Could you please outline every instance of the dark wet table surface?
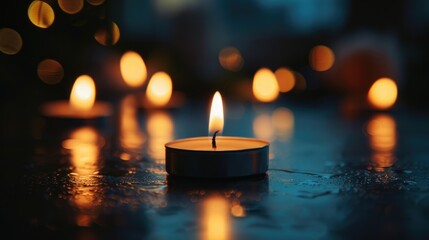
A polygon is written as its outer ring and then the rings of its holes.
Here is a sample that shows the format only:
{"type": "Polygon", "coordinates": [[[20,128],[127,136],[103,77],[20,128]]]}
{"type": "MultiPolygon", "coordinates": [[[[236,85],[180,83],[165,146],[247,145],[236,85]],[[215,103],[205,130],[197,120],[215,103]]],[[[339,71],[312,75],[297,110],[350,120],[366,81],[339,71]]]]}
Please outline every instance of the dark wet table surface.
{"type": "Polygon", "coordinates": [[[402,108],[388,112],[367,112],[351,119],[330,105],[306,106],[281,104],[257,105],[233,103],[227,105],[224,135],[261,138],[271,141],[269,169],[265,176],[224,180],[205,180],[176,178],[166,175],[164,164],[164,144],[174,139],[207,135],[207,104],[188,104],[182,108],[152,111],[136,108],[125,101],[118,105],[118,116],[83,124],[55,119],[36,118],[31,134],[34,140],[28,149],[23,149],[26,158],[18,169],[2,169],[15,176],[15,181],[5,188],[3,216],[8,224],[3,224],[12,239],[27,237],[43,239],[429,239],[429,115],[402,108]]]}

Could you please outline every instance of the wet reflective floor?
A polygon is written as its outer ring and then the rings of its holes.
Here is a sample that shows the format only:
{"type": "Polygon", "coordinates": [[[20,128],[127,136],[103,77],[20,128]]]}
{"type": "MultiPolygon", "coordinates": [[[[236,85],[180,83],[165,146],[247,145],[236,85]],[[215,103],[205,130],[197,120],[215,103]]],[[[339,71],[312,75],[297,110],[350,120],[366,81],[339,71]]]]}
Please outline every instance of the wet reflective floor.
{"type": "Polygon", "coordinates": [[[9,160],[20,159],[13,169],[3,169],[9,181],[5,181],[2,212],[4,233],[12,238],[41,237],[48,239],[429,239],[429,137],[429,115],[404,109],[383,113],[377,112],[365,113],[352,119],[346,117],[329,104],[312,107],[281,104],[274,106],[231,103],[226,110],[224,135],[262,138],[270,141],[270,164],[267,175],[229,180],[200,180],[169,177],[164,170],[164,143],[174,139],[207,135],[208,116],[205,104],[188,104],[182,108],[159,111],[145,111],[134,106],[132,100],[124,99],[118,106],[118,117],[83,124],[41,118],[32,133],[32,142],[17,151],[23,154],[7,155],[9,160]]]}

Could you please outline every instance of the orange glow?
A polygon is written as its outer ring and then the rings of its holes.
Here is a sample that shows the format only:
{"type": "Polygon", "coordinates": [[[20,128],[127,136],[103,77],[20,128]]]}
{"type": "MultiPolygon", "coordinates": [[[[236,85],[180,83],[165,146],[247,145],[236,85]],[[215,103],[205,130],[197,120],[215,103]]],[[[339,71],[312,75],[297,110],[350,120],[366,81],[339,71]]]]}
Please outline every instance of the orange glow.
{"type": "Polygon", "coordinates": [[[88,111],[93,107],[95,100],[96,92],[95,85],[93,80],[90,76],[86,75],[81,75],[81,76],[77,78],[73,86],[70,96],[70,104],[72,108],[78,111],[88,111]]]}
{"type": "Polygon", "coordinates": [[[241,206],[239,202],[234,202],[232,205],[231,210],[231,214],[235,217],[244,217],[246,215],[245,210],[243,206],[241,206]]]}
{"type": "Polygon", "coordinates": [[[44,82],[48,84],[55,84],[59,83],[62,79],[64,75],[63,67],[62,66],[59,62],[52,59],[45,59],[39,63],[37,70],[37,73],[40,79],[44,82]]]}
{"type": "Polygon", "coordinates": [[[100,148],[99,144],[100,138],[97,130],[91,127],[82,127],[72,132],[69,139],[63,141],[62,146],[65,149],[70,150],[71,158],[71,163],[74,168],[74,172],[80,175],[90,175],[98,170],[98,166],[97,166],[100,148]]]}
{"type": "Polygon", "coordinates": [[[219,62],[222,67],[227,70],[233,71],[237,71],[241,69],[243,64],[243,60],[241,55],[238,49],[233,47],[227,47],[222,49],[219,53],[219,62]]]}
{"type": "Polygon", "coordinates": [[[0,31],[0,51],[6,54],[13,55],[17,53],[21,50],[23,42],[21,37],[20,34],[13,29],[9,28],[1,28],[0,31]]]}
{"type": "Polygon", "coordinates": [[[97,6],[102,4],[106,1],[104,0],[87,0],[88,3],[94,6],[97,6]]]}
{"type": "Polygon", "coordinates": [[[275,75],[279,86],[279,91],[284,93],[288,92],[293,89],[293,88],[295,85],[295,78],[293,72],[286,68],[282,68],[284,67],[280,68],[275,71],[275,75]]]}
{"type": "Polygon", "coordinates": [[[202,222],[202,240],[225,240],[230,239],[231,232],[230,227],[229,205],[226,199],[219,196],[212,196],[203,201],[202,222]]]}
{"type": "Polygon", "coordinates": [[[95,32],[94,37],[96,41],[105,46],[109,46],[114,45],[119,41],[120,36],[120,32],[119,28],[116,23],[112,22],[111,22],[100,28],[95,32]]]}
{"type": "Polygon", "coordinates": [[[272,115],[272,121],[275,131],[276,134],[280,139],[287,140],[292,136],[294,129],[294,115],[292,111],[286,108],[280,107],[275,110],[272,115]]]}
{"type": "Polygon", "coordinates": [[[126,84],[132,87],[138,87],[142,85],[145,81],[147,76],[147,70],[145,64],[143,60],[139,54],[133,51],[129,51],[125,53],[124,53],[120,61],[120,68],[122,76],[126,84]]]}
{"type": "MultiPolygon", "coordinates": [[[[135,152],[139,152],[144,142],[144,138],[138,123],[137,116],[137,108],[136,110],[137,103],[136,99],[132,96],[128,96],[121,102],[120,117],[120,144],[125,150],[135,152]]],[[[122,155],[120,158],[123,160],[130,160],[129,155],[122,155]]]]}
{"type": "Polygon", "coordinates": [[[35,26],[42,28],[47,28],[51,26],[54,21],[55,17],[55,16],[54,12],[52,8],[48,3],[41,1],[33,1],[29,6],[27,13],[30,20],[35,26]]]}
{"type": "Polygon", "coordinates": [[[165,158],[165,149],[164,144],[172,140],[174,136],[174,124],[170,115],[162,111],[157,111],[159,112],[154,112],[149,115],[147,122],[148,142],[149,154],[151,158],[160,163],[163,163],[165,158]]]}
{"type": "Polygon", "coordinates": [[[380,172],[384,171],[384,168],[391,167],[394,163],[395,160],[393,152],[396,146],[397,139],[396,126],[396,122],[390,115],[380,114],[373,117],[369,122],[367,126],[367,132],[369,136],[369,142],[370,146],[373,151],[371,158],[371,162],[369,168],[374,170],[380,172]]]}
{"type": "Polygon", "coordinates": [[[58,0],[58,4],[61,9],[66,13],[71,14],[75,14],[82,10],[84,4],[83,0],[58,0]]]}
{"type": "Polygon", "coordinates": [[[378,109],[387,109],[393,106],[396,101],[397,97],[398,91],[396,84],[392,79],[386,78],[380,78],[372,85],[368,93],[368,100],[371,105],[378,109]]]}
{"type": "Polygon", "coordinates": [[[274,130],[272,125],[272,121],[270,115],[266,114],[260,114],[254,119],[253,124],[253,129],[254,135],[258,138],[260,138],[266,140],[270,140],[273,138],[274,134],[274,130]]]}
{"type": "Polygon", "coordinates": [[[310,57],[309,58],[311,67],[316,71],[325,71],[330,69],[333,65],[335,60],[335,56],[334,53],[329,47],[321,45],[318,45],[313,48],[310,53],[310,57]]]}
{"type": "Polygon", "coordinates": [[[253,93],[256,99],[262,102],[271,102],[275,100],[278,96],[279,92],[279,87],[275,76],[273,72],[270,70],[266,68],[262,68],[256,72],[253,81],[253,93]]]}
{"type": "Polygon", "coordinates": [[[170,77],[167,73],[163,72],[156,72],[151,78],[149,82],[146,90],[146,94],[147,98],[150,102],[156,106],[162,106],[166,105],[169,101],[171,97],[173,88],[172,83],[172,81],[170,77]]]}
{"type": "Polygon", "coordinates": [[[215,94],[214,94],[211,106],[209,121],[209,135],[213,135],[215,131],[219,131],[219,134],[222,133],[224,125],[224,118],[223,105],[222,98],[219,92],[217,90],[215,94]]]}

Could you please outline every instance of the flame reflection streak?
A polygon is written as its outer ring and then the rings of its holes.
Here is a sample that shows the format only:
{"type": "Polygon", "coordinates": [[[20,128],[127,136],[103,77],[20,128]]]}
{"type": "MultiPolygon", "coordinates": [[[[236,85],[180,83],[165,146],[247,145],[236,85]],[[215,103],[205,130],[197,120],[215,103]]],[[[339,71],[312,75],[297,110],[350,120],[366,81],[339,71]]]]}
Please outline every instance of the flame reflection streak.
{"type": "Polygon", "coordinates": [[[220,196],[215,195],[209,197],[203,201],[202,210],[201,224],[202,230],[201,235],[201,239],[206,240],[224,240],[231,239],[230,218],[229,212],[230,210],[228,201],[224,198],[220,196]]]}
{"type": "Polygon", "coordinates": [[[120,139],[119,137],[120,144],[124,151],[127,151],[120,154],[120,159],[125,160],[130,160],[134,156],[140,156],[144,142],[144,136],[139,126],[137,118],[137,101],[135,97],[130,95],[124,98],[121,104],[120,115],[120,139]]]}
{"type": "Polygon", "coordinates": [[[163,111],[157,111],[151,113],[148,118],[147,122],[148,142],[148,150],[149,156],[153,159],[158,163],[163,163],[165,156],[165,151],[164,144],[170,141],[174,138],[174,124],[172,119],[170,115],[163,111]]]}
{"type": "Polygon", "coordinates": [[[396,146],[397,140],[396,122],[391,116],[384,114],[378,114],[371,119],[368,124],[366,129],[369,137],[369,141],[370,147],[372,151],[370,164],[367,169],[372,169],[378,172],[383,172],[385,168],[391,167],[394,163],[395,159],[394,152],[396,146]]]}

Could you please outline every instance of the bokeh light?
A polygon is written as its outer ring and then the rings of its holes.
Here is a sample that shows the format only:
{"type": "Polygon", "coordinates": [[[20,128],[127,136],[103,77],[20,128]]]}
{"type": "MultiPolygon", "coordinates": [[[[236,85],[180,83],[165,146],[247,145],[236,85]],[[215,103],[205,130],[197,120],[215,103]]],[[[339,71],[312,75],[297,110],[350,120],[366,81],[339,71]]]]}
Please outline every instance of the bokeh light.
{"type": "Polygon", "coordinates": [[[90,110],[93,106],[95,101],[96,93],[95,85],[93,80],[90,76],[86,75],[80,75],[76,80],[73,86],[70,96],[70,104],[73,109],[80,111],[86,111],[90,110]]]}
{"type": "Polygon", "coordinates": [[[64,71],[62,66],[58,61],[51,59],[46,59],[42,61],[38,65],[37,69],[37,73],[40,79],[44,82],[48,84],[56,84],[60,82],[63,78],[64,74],[64,71]]]}
{"type": "Polygon", "coordinates": [[[279,86],[279,91],[285,93],[291,91],[295,85],[295,78],[293,72],[286,68],[282,67],[280,68],[279,68],[275,71],[275,75],[279,86]]]}
{"type": "Polygon", "coordinates": [[[234,47],[227,47],[222,49],[219,53],[219,62],[222,67],[227,70],[234,71],[238,71],[242,68],[243,64],[243,60],[241,55],[238,49],[234,47]]]}
{"type": "Polygon", "coordinates": [[[253,81],[253,93],[256,99],[262,102],[271,102],[275,100],[278,96],[279,92],[279,87],[275,76],[273,72],[270,70],[266,68],[262,68],[256,72],[253,81]]]}
{"type": "Polygon", "coordinates": [[[71,14],[75,14],[82,10],[82,9],[84,5],[84,1],[82,0],[58,0],[58,4],[61,9],[66,13],[71,14]]]}
{"type": "Polygon", "coordinates": [[[1,28],[0,31],[0,51],[4,53],[9,55],[13,55],[17,53],[21,50],[23,42],[21,37],[20,34],[13,29],[9,28],[1,28]]]}
{"type": "Polygon", "coordinates": [[[255,136],[255,137],[269,141],[273,139],[274,135],[274,131],[272,123],[271,116],[268,114],[260,114],[254,118],[253,125],[253,132],[255,136]]]}
{"type": "Polygon", "coordinates": [[[119,41],[120,35],[120,31],[118,25],[114,22],[109,22],[103,26],[98,28],[93,37],[97,40],[96,41],[105,46],[109,46],[114,45],[119,41]]]}
{"type": "Polygon", "coordinates": [[[272,121],[275,131],[275,133],[279,139],[285,140],[289,140],[291,137],[293,133],[294,129],[294,115],[292,111],[287,108],[281,107],[279,107],[273,112],[272,117],[272,121]]]}
{"type": "Polygon", "coordinates": [[[309,58],[310,62],[310,66],[316,71],[325,71],[330,69],[333,65],[335,60],[335,56],[333,51],[328,47],[323,45],[319,45],[317,46],[316,46],[311,50],[309,58]]]}
{"type": "Polygon", "coordinates": [[[42,1],[34,1],[29,5],[28,12],[28,16],[31,22],[36,26],[42,28],[47,28],[51,26],[54,21],[55,17],[54,11],[51,6],[47,3],[42,1]]]}
{"type": "Polygon", "coordinates": [[[126,84],[132,87],[138,87],[142,85],[145,81],[147,76],[147,71],[146,66],[141,56],[137,53],[133,51],[129,51],[125,53],[124,53],[120,61],[120,66],[121,74],[126,84]]]}
{"type": "Polygon", "coordinates": [[[88,3],[94,6],[98,6],[104,3],[106,1],[104,0],[87,0],[88,3]]]}
{"type": "Polygon", "coordinates": [[[167,73],[163,72],[156,72],[151,78],[148,84],[146,91],[146,95],[148,99],[153,105],[158,106],[162,106],[166,105],[169,101],[171,97],[173,88],[172,81],[170,77],[167,73]]]}
{"type": "Polygon", "coordinates": [[[381,78],[374,82],[374,83],[371,87],[368,93],[368,100],[371,105],[378,109],[387,109],[393,106],[396,101],[398,92],[397,86],[395,82],[391,79],[389,78],[381,78]]]}

